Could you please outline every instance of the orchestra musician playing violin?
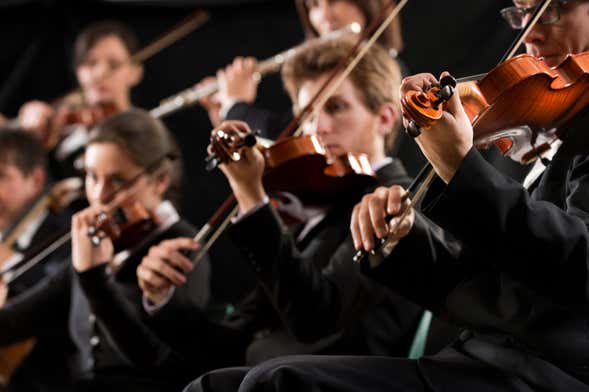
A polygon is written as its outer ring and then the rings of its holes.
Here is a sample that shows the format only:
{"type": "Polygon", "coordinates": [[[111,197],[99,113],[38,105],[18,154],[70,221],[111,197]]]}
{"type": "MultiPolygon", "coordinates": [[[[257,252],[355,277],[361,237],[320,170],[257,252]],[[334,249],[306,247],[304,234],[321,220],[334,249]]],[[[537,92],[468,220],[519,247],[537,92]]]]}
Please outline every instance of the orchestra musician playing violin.
{"type": "MultiPolygon", "coordinates": [[[[558,129],[562,143],[550,160],[544,160],[545,169],[541,177],[531,182],[529,190],[501,174],[483,160],[473,145],[473,128],[457,93],[449,99],[441,118],[415,138],[437,174],[422,203],[423,214],[411,210],[407,221],[410,229],[397,233],[396,244],[388,256],[368,258],[363,265],[368,275],[465,329],[459,339],[436,355],[424,357],[416,361],[396,358],[343,357],[290,357],[269,362],[251,370],[239,391],[310,390],[431,391],[435,390],[504,391],[589,391],[587,323],[589,240],[588,164],[589,160],[589,110],[587,106],[558,129]]],[[[545,57],[548,66],[557,67],[569,54],[589,51],[589,1],[553,1],[525,41],[528,53],[545,57]]],[[[410,205],[401,186],[378,188],[354,208],[351,229],[356,249],[375,249],[377,238],[385,238],[390,229],[386,216],[400,216],[410,205]]],[[[517,7],[503,11],[513,26],[521,29],[538,2],[515,1],[517,7]]],[[[411,91],[423,91],[438,79],[431,74],[418,74],[405,79],[400,90],[403,96],[411,91]]]]}
{"type": "MultiPolygon", "coordinates": [[[[71,218],[68,208],[54,209],[42,205],[32,216],[27,214],[32,206],[38,204],[48,191],[45,152],[39,141],[33,135],[17,129],[0,128],[0,240],[0,268],[4,269],[15,265],[21,260],[31,255],[36,247],[51,239],[54,233],[65,226],[71,218]]],[[[15,374],[11,375],[11,391],[31,391],[55,378],[60,372],[53,369],[49,371],[44,365],[48,358],[58,358],[59,354],[54,353],[56,349],[63,349],[66,339],[60,331],[54,330],[51,339],[37,340],[33,350],[22,364],[15,361],[15,366],[20,365],[15,374]]],[[[25,292],[46,276],[56,272],[69,255],[69,248],[63,248],[48,257],[36,266],[12,281],[7,285],[0,284],[0,308],[8,298],[12,298],[25,292]]],[[[0,346],[0,361],[7,360],[6,355],[0,346]]],[[[9,378],[2,367],[0,377],[9,378]]],[[[2,380],[0,384],[5,384],[7,380],[2,380]]]]}
{"type": "MultiPolygon", "coordinates": [[[[248,322],[254,333],[246,355],[246,362],[250,365],[281,355],[299,353],[326,353],[386,355],[407,356],[422,310],[393,292],[365,278],[351,261],[354,251],[347,229],[352,205],[358,200],[359,194],[342,192],[326,204],[320,206],[301,202],[290,194],[288,205],[273,207],[262,181],[265,165],[263,154],[256,148],[244,150],[241,160],[221,165],[234,192],[241,214],[228,233],[258,276],[259,286],[255,299],[259,305],[251,306],[256,312],[241,311],[242,323],[248,322]],[[296,224],[287,225],[280,215],[290,212],[301,220],[296,224]]],[[[398,135],[400,114],[397,96],[400,74],[398,66],[380,46],[374,46],[304,128],[307,136],[312,135],[326,148],[328,156],[337,157],[350,153],[365,154],[376,173],[376,184],[407,183],[409,179],[400,160],[387,157],[386,152],[398,135]]],[[[300,110],[309,102],[354,43],[353,36],[342,40],[326,42],[311,39],[283,67],[283,79],[296,110],[300,110]]],[[[207,373],[189,386],[186,390],[236,390],[247,368],[229,368],[207,373]]],[[[230,133],[237,128],[242,132],[250,131],[245,123],[224,121],[219,128],[230,133]]],[[[304,172],[298,174],[311,177],[315,174],[304,172]]]]}
{"type": "Polygon", "coordinates": [[[97,122],[113,112],[128,110],[131,106],[130,90],[142,80],[143,72],[142,65],[130,62],[132,54],[138,50],[138,41],[134,33],[123,23],[115,21],[101,21],[89,25],[77,36],[73,50],[73,66],[81,94],[66,98],[55,106],[41,101],[26,102],[19,111],[18,119],[20,126],[37,134],[51,154],[51,171],[57,178],[79,174],[81,167],[74,168],[75,160],[79,155],[88,139],[88,129],[97,122]]]}
{"type": "MultiPolygon", "coordinates": [[[[177,389],[186,382],[186,378],[202,370],[181,362],[174,369],[161,367],[158,361],[162,355],[182,357],[182,345],[173,339],[175,327],[172,323],[151,323],[142,308],[142,296],[136,280],[135,269],[152,245],[181,238],[191,238],[195,233],[194,228],[181,218],[167,197],[179,177],[179,164],[176,145],[164,125],[144,111],[134,109],[110,116],[91,132],[85,156],[85,185],[89,206],[72,217],[72,259],[59,271],[22,295],[12,298],[0,312],[0,343],[4,344],[32,336],[42,336],[47,329],[55,325],[66,327],[73,344],[66,363],[52,363],[51,367],[68,367],[71,372],[69,383],[78,390],[126,390],[165,391],[177,389]],[[161,339],[168,342],[168,348],[177,351],[160,353],[161,339]]],[[[187,283],[177,290],[171,300],[178,311],[186,307],[196,310],[206,307],[209,295],[209,266],[206,258],[184,278],[187,283]]],[[[184,246],[194,250],[196,244],[185,241],[184,246]]],[[[67,390],[67,385],[61,385],[59,390],[67,390]]]]}

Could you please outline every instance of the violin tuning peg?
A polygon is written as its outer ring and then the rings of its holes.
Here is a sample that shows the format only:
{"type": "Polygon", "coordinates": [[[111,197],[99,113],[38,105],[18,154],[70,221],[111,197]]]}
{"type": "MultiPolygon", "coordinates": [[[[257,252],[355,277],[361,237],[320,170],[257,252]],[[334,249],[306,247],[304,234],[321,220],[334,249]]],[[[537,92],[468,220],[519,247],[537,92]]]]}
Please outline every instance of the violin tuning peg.
{"type": "Polygon", "coordinates": [[[408,135],[414,138],[418,137],[421,133],[421,129],[420,128],[414,121],[410,121],[407,127],[406,126],[406,131],[408,135]]]}
{"type": "Polygon", "coordinates": [[[457,84],[457,83],[456,79],[452,76],[451,75],[447,75],[443,77],[442,77],[440,81],[440,86],[443,88],[447,86],[452,86],[450,87],[455,88],[457,84]]]}
{"type": "Polygon", "coordinates": [[[210,172],[217,168],[220,162],[217,156],[215,155],[209,155],[205,160],[206,164],[205,168],[207,172],[210,172]]]}
{"type": "Polygon", "coordinates": [[[442,88],[441,89],[439,93],[440,97],[443,101],[447,101],[451,98],[454,93],[454,87],[450,85],[447,85],[442,88]]]}

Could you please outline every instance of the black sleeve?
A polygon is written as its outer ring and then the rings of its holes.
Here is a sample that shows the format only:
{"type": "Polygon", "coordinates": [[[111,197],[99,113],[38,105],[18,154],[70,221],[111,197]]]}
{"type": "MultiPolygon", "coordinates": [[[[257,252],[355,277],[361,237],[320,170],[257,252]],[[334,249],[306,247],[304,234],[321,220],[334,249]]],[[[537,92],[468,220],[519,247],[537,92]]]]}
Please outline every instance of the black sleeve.
{"type": "Polygon", "coordinates": [[[588,284],[588,241],[589,205],[587,197],[589,193],[589,168],[586,160],[576,160],[568,172],[566,203],[563,210],[551,202],[533,200],[522,185],[502,175],[486,162],[474,148],[468,154],[450,183],[427,206],[428,214],[433,220],[471,248],[477,250],[477,258],[469,258],[468,263],[486,263],[505,272],[541,293],[568,305],[586,303],[589,297],[588,284]]]}
{"type": "Polygon", "coordinates": [[[11,343],[27,338],[37,336],[42,336],[48,328],[48,324],[62,324],[67,317],[69,308],[69,296],[71,284],[71,265],[65,262],[61,269],[51,276],[44,279],[27,291],[11,299],[0,311],[0,345],[11,343]]]}
{"type": "Polygon", "coordinates": [[[122,356],[135,365],[141,368],[151,368],[160,366],[165,360],[169,360],[173,354],[170,347],[159,339],[156,334],[149,329],[142,320],[138,312],[119,289],[118,285],[107,272],[107,265],[104,264],[77,274],[82,289],[88,300],[93,311],[122,356]]]}
{"type": "Polygon", "coordinates": [[[261,132],[261,136],[273,139],[277,138],[281,132],[288,124],[292,117],[291,113],[277,113],[270,110],[264,109],[257,106],[256,105],[243,102],[236,102],[229,110],[225,118],[227,120],[240,120],[246,122],[253,131],[260,130],[261,132]]]}
{"type": "MultiPolygon", "coordinates": [[[[321,270],[305,259],[297,249],[291,236],[275,211],[271,206],[267,205],[253,213],[244,217],[230,229],[229,234],[256,272],[259,281],[286,327],[301,341],[311,342],[349,327],[351,323],[357,322],[358,315],[374,303],[375,283],[366,278],[352,261],[353,247],[349,238],[338,244],[325,269],[321,270]]],[[[397,312],[398,318],[394,317],[395,326],[388,331],[389,336],[402,333],[411,323],[419,311],[416,306],[413,312],[397,312]]],[[[394,307],[401,309],[405,302],[400,297],[394,307]]]]}

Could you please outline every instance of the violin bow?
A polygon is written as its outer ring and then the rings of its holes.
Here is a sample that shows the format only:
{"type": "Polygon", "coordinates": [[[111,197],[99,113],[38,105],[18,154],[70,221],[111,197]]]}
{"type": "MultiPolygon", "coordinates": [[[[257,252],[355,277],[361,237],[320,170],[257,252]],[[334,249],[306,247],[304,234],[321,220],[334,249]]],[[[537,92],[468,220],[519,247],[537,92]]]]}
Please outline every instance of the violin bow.
{"type": "MultiPolygon", "coordinates": [[[[391,227],[387,236],[378,241],[377,249],[385,248],[392,245],[394,237],[403,222],[408,216],[410,211],[421,199],[435,177],[435,171],[429,161],[422,169],[406,190],[402,200],[404,201],[408,199],[411,193],[415,192],[406,209],[399,217],[395,225],[391,227]]],[[[542,4],[536,8],[531,19],[528,22],[524,29],[522,29],[498,64],[500,64],[512,58],[515,54],[527,36],[537,23],[544,12],[550,4],[552,0],[543,0],[542,4]]],[[[356,263],[360,263],[370,254],[375,254],[376,249],[370,252],[363,250],[357,251],[353,259],[356,263]]],[[[471,80],[473,77],[469,77],[464,80],[471,80]]]]}

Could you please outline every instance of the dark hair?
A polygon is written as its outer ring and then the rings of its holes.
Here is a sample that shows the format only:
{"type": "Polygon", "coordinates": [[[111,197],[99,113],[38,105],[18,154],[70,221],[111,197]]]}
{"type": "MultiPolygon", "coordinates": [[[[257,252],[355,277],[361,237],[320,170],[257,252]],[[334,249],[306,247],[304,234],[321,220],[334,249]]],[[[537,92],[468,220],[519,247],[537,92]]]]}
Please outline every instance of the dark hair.
{"type": "Polygon", "coordinates": [[[182,171],[179,149],[172,135],[162,122],[154,118],[145,110],[135,108],[112,115],[91,130],[88,146],[94,143],[113,143],[126,153],[131,160],[140,167],[146,169],[149,174],[158,175],[170,175],[170,186],[165,196],[176,203],[180,186],[182,171]]]}
{"type": "Polygon", "coordinates": [[[46,153],[37,137],[33,134],[21,129],[11,128],[0,128],[0,161],[1,163],[14,165],[23,175],[28,176],[35,168],[39,167],[45,170],[47,164],[46,153]]]}
{"type": "Polygon", "coordinates": [[[94,23],[88,26],[78,35],[74,44],[74,52],[73,63],[74,69],[84,62],[89,52],[96,44],[101,39],[108,36],[116,36],[121,40],[128,52],[132,55],[137,51],[139,46],[137,37],[129,27],[118,21],[107,20],[94,23]]]}
{"type": "MultiPolygon", "coordinates": [[[[376,113],[384,103],[393,103],[400,110],[400,99],[398,93],[401,81],[401,75],[398,63],[388,55],[387,51],[378,44],[374,44],[367,52],[350,73],[348,78],[360,94],[361,101],[370,112],[376,113]]],[[[344,58],[355,44],[355,36],[345,36],[335,40],[322,41],[318,39],[309,40],[298,49],[295,55],[286,61],[282,69],[282,79],[292,101],[296,105],[300,88],[305,81],[314,80],[334,70],[342,58],[344,58]]],[[[392,148],[400,126],[400,121],[396,122],[391,132],[385,136],[385,147],[389,152],[392,148]]]]}
{"type": "MultiPolygon", "coordinates": [[[[399,52],[404,48],[401,30],[401,23],[399,17],[396,17],[382,35],[378,42],[387,49],[393,49],[399,52]]],[[[365,17],[367,26],[377,18],[384,5],[392,0],[329,0],[332,1],[345,1],[353,4],[361,10],[365,17]]],[[[313,38],[318,36],[318,32],[313,27],[309,19],[309,9],[307,3],[308,0],[295,0],[297,8],[305,34],[307,38],[313,38]]]]}

